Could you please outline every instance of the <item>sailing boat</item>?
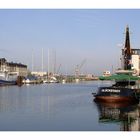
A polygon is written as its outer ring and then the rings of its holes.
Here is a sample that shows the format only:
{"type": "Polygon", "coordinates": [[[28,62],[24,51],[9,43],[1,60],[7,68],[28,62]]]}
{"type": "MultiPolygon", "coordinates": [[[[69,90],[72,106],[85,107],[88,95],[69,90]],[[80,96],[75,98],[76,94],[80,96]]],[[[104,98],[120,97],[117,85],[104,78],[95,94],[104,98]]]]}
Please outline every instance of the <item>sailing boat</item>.
{"type": "MultiPolygon", "coordinates": [[[[50,73],[50,52],[48,48],[48,69],[47,80],[43,82],[50,83],[58,83],[59,82],[55,76],[54,75],[54,74],[50,73]]],[[[56,52],[55,55],[55,60],[54,69],[54,73],[55,73],[56,57],[56,52]]]]}

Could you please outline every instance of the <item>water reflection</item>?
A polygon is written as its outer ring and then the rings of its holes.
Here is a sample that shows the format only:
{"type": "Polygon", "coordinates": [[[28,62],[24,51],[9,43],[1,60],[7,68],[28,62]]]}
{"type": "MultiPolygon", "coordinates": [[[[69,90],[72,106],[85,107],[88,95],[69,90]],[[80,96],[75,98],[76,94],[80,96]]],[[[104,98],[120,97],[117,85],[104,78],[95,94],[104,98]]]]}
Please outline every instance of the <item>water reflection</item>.
{"type": "Polygon", "coordinates": [[[109,124],[110,123],[118,123],[116,124],[120,125],[120,130],[123,131],[140,131],[140,104],[135,104],[119,103],[108,103],[96,102],[97,108],[98,108],[99,116],[99,123],[109,124]]]}
{"type": "Polygon", "coordinates": [[[73,111],[83,106],[85,107],[85,103],[89,103],[85,101],[88,101],[84,98],[87,97],[87,94],[81,94],[84,93],[84,90],[79,92],[79,88],[81,90],[81,88],[78,84],[76,87],[71,87],[71,85],[66,85],[62,87],[61,85],[28,85],[30,86],[14,87],[16,86],[10,87],[1,87],[0,98],[0,116],[4,114],[8,114],[9,112],[9,116],[11,115],[10,112],[11,113],[18,116],[21,115],[25,117],[33,116],[40,117],[44,118],[48,120],[53,120],[60,115],[61,115],[69,110],[69,111],[73,111]]]}

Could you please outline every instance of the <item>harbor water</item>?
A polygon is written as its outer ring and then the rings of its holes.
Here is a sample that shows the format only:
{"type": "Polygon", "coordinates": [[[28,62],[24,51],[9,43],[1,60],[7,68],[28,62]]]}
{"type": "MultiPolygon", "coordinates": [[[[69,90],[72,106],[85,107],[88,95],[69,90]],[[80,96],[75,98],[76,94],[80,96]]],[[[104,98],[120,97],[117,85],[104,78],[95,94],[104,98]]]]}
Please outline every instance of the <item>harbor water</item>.
{"type": "Polygon", "coordinates": [[[106,105],[94,102],[92,92],[96,92],[99,86],[103,85],[108,86],[112,84],[109,82],[91,81],[93,82],[68,83],[64,84],[59,83],[55,84],[48,84],[28,85],[24,85],[20,87],[16,86],[6,86],[0,87],[0,131],[123,131],[127,130],[128,131],[139,130],[140,113],[139,104],[134,105],[124,106],[106,105]]]}

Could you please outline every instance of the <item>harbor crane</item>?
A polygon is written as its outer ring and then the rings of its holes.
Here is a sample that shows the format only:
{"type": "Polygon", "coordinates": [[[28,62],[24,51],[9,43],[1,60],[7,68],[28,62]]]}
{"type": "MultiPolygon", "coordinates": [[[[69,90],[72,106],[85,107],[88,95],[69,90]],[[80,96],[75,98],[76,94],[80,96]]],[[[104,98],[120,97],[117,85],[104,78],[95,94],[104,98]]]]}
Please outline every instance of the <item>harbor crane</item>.
{"type": "Polygon", "coordinates": [[[84,59],[81,63],[80,65],[76,65],[75,72],[76,77],[79,77],[80,73],[80,71],[83,66],[86,62],[86,59],[84,59]]]}

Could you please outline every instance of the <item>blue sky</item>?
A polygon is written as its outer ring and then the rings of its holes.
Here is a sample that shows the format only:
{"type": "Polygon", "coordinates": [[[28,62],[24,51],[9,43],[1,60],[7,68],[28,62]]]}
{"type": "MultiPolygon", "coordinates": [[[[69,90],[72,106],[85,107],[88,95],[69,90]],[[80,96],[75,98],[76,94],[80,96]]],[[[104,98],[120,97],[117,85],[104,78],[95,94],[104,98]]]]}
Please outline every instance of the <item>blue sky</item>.
{"type": "Polygon", "coordinates": [[[47,71],[47,61],[48,57],[47,54],[48,48],[50,51],[50,66],[53,71],[54,63],[54,55],[56,51],[56,70],[61,63],[61,67],[60,72],[68,74],[74,74],[74,70],[76,65],[81,63],[86,58],[86,62],[81,69],[81,73],[91,73],[95,75],[100,75],[103,71],[107,70],[111,70],[113,64],[114,69],[120,66],[119,60],[120,52],[122,48],[119,44],[124,43],[124,39],[125,35],[123,34],[125,31],[126,25],[129,25],[130,31],[132,32],[131,37],[131,44],[132,48],[140,48],[140,22],[139,18],[140,14],[140,10],[124,10],[116,9],[109,10],[93,9],[73,10],[75,9],[57,10],[51,9],[46,10],[40,9],[42,10],[20,10],[12,10],[0,9],[0,57],[5,57],[9,61],[19,62],[24,63],[28,65],[29,69],[31,69],[32,57],[31,57],[33,50],[34,54],[34,70],[41,70],[41,50],[43,47],[44,53],[44,70],[47,71]]]}

